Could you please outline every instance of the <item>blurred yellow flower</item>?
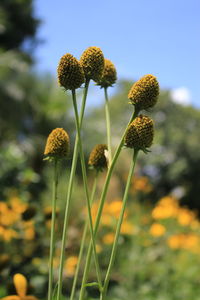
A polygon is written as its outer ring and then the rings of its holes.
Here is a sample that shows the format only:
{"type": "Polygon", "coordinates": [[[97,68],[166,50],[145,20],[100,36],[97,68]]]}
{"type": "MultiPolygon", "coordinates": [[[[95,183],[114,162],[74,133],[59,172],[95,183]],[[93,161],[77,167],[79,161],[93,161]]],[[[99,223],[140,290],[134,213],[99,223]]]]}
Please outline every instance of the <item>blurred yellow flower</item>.
{"type": "Polygon", "coordinates": [[[181,248],[183,243],[184,237],[184,235],[182,234],[176,234],[178,235],[174,235],[168,238],[167,243],[169,247],[173,249],[177,249],[181,248]]]}
{"type": "Polygon", "coordinates": [[[160,200],[156,206],[153,210],[152,213],[152,217],[155,219],[162,219],[176,217],[178,212],[179,207],[178,205],[178,201],[174,198],[170,196],[168,196],[160,199],[160,200]]]}
{"type": "Polygon", "coordinates": [[[196,218],[196,217],[195,213],[189,210],[190,209],[183,208],[179,208],[177,216],[177,219],[180,225],[185,226],[187,226],[191,224],[196,218]]]}
{"type": "Polygon", "coordinates": [[[149,181],[148,177],[144,176],[139,176],[141,177],[134,177],[133,180],[131,188],[131,191],[135,193],[136,192],[141,192],[139,191],[146,193],[148,193],[152,191],[152,186],[149,182],[149,181]]]}
{"type": "Polygon", "coordinates": [[[103,239],[103,243],[108,245],[113,243],[114,242],[115,234],[113,233],[109,233],[105,235],[104,234],[102,241],[103,239]]]}
{"type": "Polygon", "coordinates": [[[114,200],[116,201],[112,201],[109,205],[107,209],[107,211],[108,213],[116,218],[119,218],[120,213],[122,206],[122,201],[120,200],[114,200]]]}
{"type": "Polygon", "coordinates": [[[102,225],[107,226],[111,226],[113,222],[112,223],[113,219],[112,221],[112,216],[111,216],[108,214],[104,214],[103,216],[102,214],[101,223],[102,225]]]}
{"type": "Polygon", "coordinates": [[[75,269],[78,261],[78,257],[76,256],[71,256],[67,258],[65,262],[65,266],[66,274],[69,276],[73,276],[74,272],[75,274],[75,269]]]}
{"type": "Polygon", "coordinates": [[[1,298],[1,300],[39,300],[36,297],[28,295],[26,295],[27,293],[27,281],[25,277],[21,274],[18,273],[14,275],[13,280],[14,284],[17,294],[18,295],[13,295],[1,298]]]}
{"type": "Polygon", "coordinates": [[[128,235],[132,235],[134,232],[134,228],[133,224],[129,223],[131,222],[125,221],[122,223],[121,230],[121,234],[128,235]]]}
{"type": "Polygon", "coordinates": [[[151,235],[155,237],[159,237],[165,234],[166,230],[166,228],[162,225],[158,223],[153,223],[155,224],[152,224],[149,231],[151,235]]]}
{"type": "Polygon", "coordinates": [[[168,246],[173,249],[184,249],[189,250],[193,252],[200,252],[200,239],[199,235],[192,233],[188,233],[190,234],[179,234],[171,236],[167,241],[168,246]]]}

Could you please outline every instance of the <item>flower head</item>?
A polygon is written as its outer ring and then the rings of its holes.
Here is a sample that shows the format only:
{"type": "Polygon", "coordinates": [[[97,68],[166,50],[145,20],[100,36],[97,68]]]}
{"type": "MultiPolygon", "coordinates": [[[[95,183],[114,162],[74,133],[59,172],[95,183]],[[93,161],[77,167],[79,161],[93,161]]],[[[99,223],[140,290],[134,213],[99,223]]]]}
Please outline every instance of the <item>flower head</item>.
{"type": "Polygon", "coordinates": [[[33,296],[27,295],[27,281],[25,277],[21,274],[18,273],[14,275],[13,279],[14,285],[16,289],[17,295],[13,295],[1,298],[1,300],[38,300],[37,298],[33,296]]]}
{"type": "Polygon", "coordinates": [[[128,97],[132,104],[140,110],[145,109],[151,108],[152,107],[156,104],[159,94],[159,84],[155,76],[148,74],[139,79],[138,81],[134,83],[130,90],[128,94],[128,97]]]}
{"type": "Polygon", "coordinates": [[[153,223],[150,228],[150,230],[149,230],[151,235],[155,237],[159,237],[165,234],[166,230],[166,228],[161,224],[157,223],[153,223]]]}
{"type": "Polygon", "coordinates": [[[130,148],[134,148],[134,149],[146,151],[146,148],[150,147],[152,145],[154,133],[153,125],[153,121],[147,116],[143,115],[139,115],[129,126],[127,132],[125,136],[125,146],[130,148]]]}
{"type": "Polygon", "coordinates": [[[104,68],[104,57],[102,52],[100,48],[96,47],[88,47],[83,53],[80,59],[80,63],[83,68],[86,79],[91,79],[95,81],[99,81],[102,76],[104,68]]]}
{"type": "Polygon", "coordinates": [[[101,171],[106,168],[108,164],[106,155],[107,149],[107,145],[103,144],[97,144],[93,149],[90,154],[88,163],[90,167],[91,167],[97,170],[97,171],[101,171]]]}
{"type": "Polygon", "coordinates": [[[104,67],[103,74],[101,78],[97,83],[98,86],[99,84],[102,88],[106,88],[113,85],[116,82],[117,78],[117,74],[116,69],[114,65],[110,60],[106,59],[103,61],[105,62],[104,67]]]}
{"type": "Polygon", "coordinates": [[[68,53],[61,57],[57,70],[58,76],[58,81],[60,85],[61,86],[62,86],[67,90],[73,90],[78,88],[84,83],[85,79],[83,69],[78,60],[72,55],[68,53]]]}
{"type": "Polygon", "coordinates": [[[57,128],[53,130],[48,137],[46,144],[44,154],[47,158],[54,159],[61,159],[67,157],[67,156],[69,152],[69,137],[67,133],[64,129],[60,128],[57,128]]]}

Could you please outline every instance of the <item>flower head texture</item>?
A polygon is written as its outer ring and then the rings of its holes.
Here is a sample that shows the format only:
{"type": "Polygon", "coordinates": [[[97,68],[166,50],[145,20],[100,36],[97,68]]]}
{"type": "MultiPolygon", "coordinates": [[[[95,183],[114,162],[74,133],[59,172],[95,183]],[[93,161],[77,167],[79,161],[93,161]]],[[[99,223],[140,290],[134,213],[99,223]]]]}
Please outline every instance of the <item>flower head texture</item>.
{"type": "Polygon", "coordinates": [[[58,76],[58,80],[59,84],[67,90],[74,90],[78,88],[83,84],[85,80],[84,73],[83,69],[78,60],[72,55],[68,53],[61,57],[57,70],[58,76]]]}
{"type": "Polygon", "coordinates": [[[103,74],[101,78],[97,83],[99,85],[103,88],[106,88],[111,86],[116,82],[117,78],[117,74],[116,69],[114,65],[110,60],[106,59],[104,61],[104,67],[103,74]]]}
{"type": "Polygon", "coordinates": [[[107,149],[107,145],[103,144],[97,144],[93,149],[90,154],[88,163],[90,167],[91,167],[97,170],[97,171],[101,171],[106,168],[108,164],[106,154],[108,147],[107,149]]]}
{"type": "Polygon", "coordinates": [[[145,109],[151,108],[152,107],[156,104],[159,94],[159,84],[155,76],[148,74],[139,79],[138,81],[134,83],[130,90],[128,94],[128,97],[132,104],[140,110],[145,109]]]}
{"type": "Polygon", "coordinates": [[[47,140],[45,149],[44,154],[46,156],[49,158],[54,159],[61,159],[67,157],[69,152],[69,137],[67,133],[64,129],[60,128],[56,128],[50,133],[47,140]]]}
{"type": "Polygon", "coordinates": [[[102,76],[104,68],[104,58],[103,53],[100,48],[96,47],[90,47],[86,49],[81,56],[80,61],[80,63],[83,68],[86,79],[90,80],[91,79],[95,81],[99,81],[102,76]]]}
{"type": "Polygon", "coordinates": [[[129,126],[127,132],[125,136],[125,145],[126,147],[133,148],[139,150],[144,150],[152,145],[154,133],[153,122],[148,116],[143,115],[139,115],[129,126]]]}

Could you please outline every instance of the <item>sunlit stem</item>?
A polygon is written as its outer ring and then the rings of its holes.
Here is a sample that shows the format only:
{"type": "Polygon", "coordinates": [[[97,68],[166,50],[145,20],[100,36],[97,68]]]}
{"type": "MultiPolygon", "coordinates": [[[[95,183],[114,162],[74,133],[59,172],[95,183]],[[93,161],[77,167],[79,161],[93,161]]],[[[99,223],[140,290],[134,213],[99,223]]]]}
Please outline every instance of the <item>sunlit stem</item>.
{"type": "MultiPolygon", "coordinates": [[[[102,213],[109,185],[114,168],[121,151],[124,144],[124,138],[127,131],[130,123],[136,118],[139,112],[136,108],[134,113],[131,117],[129,122],[125,130],[117,149],[116,150],[114,155],[109,169],[108,170],[105,182],[101,196],[100,201],[100,202],[94,227],[94,236],[96,237],[102,213]]],[[[85,286],[87,281],[91,261],[92,243],[90,242],[87,255],[85,267],[82,282],[81,289],[79,299],[82,300],[84,299],[85,286]]]]}
{"type": "Polygon", "coordinates": [[[122,202],[122,207],[118,221],[116,230],[115,237],[113,245],[110,259],[108,267],[106,274],[102,292],[101,291],[101,295],[100,300],[104,300],[107,292],[108,285],[110,280],[111,272],[114,262],[116,256],[118,241],[120,234],[121,227],[123,220],[124,215],[127,202],[128,198],[129,189],[131,184],[131,181],[135,166],[137,158],[138,152],[138,150],[135,150],[134,153],[130,168],[127,180],[124,194],[122,202]]]}
{"type": "Polygon", "coordinates": [[[48,300],[50,300],[52,299],[53,287],[53,262],[55,246],[55,230],[56,212],[57,195],[58,179],[58,161],[56,158],[54,161],[54,167],[53,184],[53,188],[52,207],[51,228],[50,245],[49,264],[49,273],[48,292],[48,300]]]}
{"type": "MultiPolygon", "coordinates": [[[[66,201],[65,212],[63,227],[62,240],[61,249],[61,253],[59,270],[58,281],[57,300],[60,300],[61,296],[62,286],[63,270],[65,255],[65,249],[67,233],[68,226],[69,212],[73,187],[75,173],[77,164],[78,154],[79,149],[78,146],[79,139],[77,133],[76,136],[74,149],[73,158],[71,167],[71,171],[69,181],[67,195],[66,201]]],[[[82,102],[79,120],[79,125],[81,129],[85,109],[86,101],[89,85],[89,79],[85,84],[82,102]]]]}
{"type": "Polygon", "coordinates": [[[110,166],[112,160],[112,156],[111,141],[111,131],[110,118],[109,103],[107,89],[105,86],[104,90],[105,96],[105,107],[106,121],[107,137],[108,152],[108,156],[109,166],[110,166]]]}
{"type": "MultiPolygon", "coordinates": [[[[76,95],[75,90],[72,90],[72,96],[74,109],[76,124],[76,128],[78,136],[79,142],[79,148],[81,164],[83,181],[85,193],[86,195],[86,199],[88,211],[89,226],[90,230],[92,246],[94,254],[94,259],[96,268],[98,284],[99,284],[99,289],[101,290],[102,285],[101,282],[101,274],[98,261],[98,257],[96,252],[96,248],[93,230],[92,216],[91,213],[90,201],[88,187],[86,169],[85,162],[82,144],[81,135],[79,124],[78,116],[78,112],[76,100],[76,95]]],[[[92,256],[92,251],[91,254],[92,256]]]]}
{"type": "MultiPolygon", "coordinates": [[[[88,227],[88,220],[86,220],[84,227],[81,243],[78,260],[74,277],[71,293],[70,298],[70,300],[73,300],[74,298],[77,281],[82,259],[85,245],[86,238],[88,227]]],[[[94,180],[91,196],[90,201],[91,205],[93,203],[95,196],[96,189],[97,185],[97,181],[98,173],[97,171],[94,180]]]]}

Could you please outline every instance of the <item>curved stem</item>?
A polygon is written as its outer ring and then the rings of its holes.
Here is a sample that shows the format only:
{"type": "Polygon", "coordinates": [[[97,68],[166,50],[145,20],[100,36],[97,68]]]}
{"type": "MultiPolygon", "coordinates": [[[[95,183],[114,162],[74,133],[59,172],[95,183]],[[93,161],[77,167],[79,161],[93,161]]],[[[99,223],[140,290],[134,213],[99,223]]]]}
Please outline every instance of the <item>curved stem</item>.
{"type": "Polygon", "coordinates": [[[49,273],[48,292],[48,300],[52,300],[53,286],[53,261],[55,245],[55,230],[56,212],[57,193],[58,179],[58,172],[57,168],[58,162],[56,159],[54,162],[54,168],[53,189],[52,208],[51,227],[50,246],[49,265],[49,273]]]}
{"type": "Polygon", "coordinates": [[[104,88],[105,100],[105,108],[106,120],[107,136],[108,153],[108,159],[109,163],[108,165],[110,166],[112,159],[111,141],[111,130],[110,119],[109,102],[108,97],[107,88],[104,88]]]}
{"type": "Polygon", "coordinates": [[[85,163],[84,155],[82,145],[81,135],[80,130],[78,118],[78,112],[76,100],[76,95],[75,90],[72,90],[72,95],[74,110],[75,113],[76,127],[77,132],[79,141],[79,149],[81,164],[82,171],[83,181],[86,197],[87,206],[88,210],[89,225],[91,236],[92,246],[94,254],[94,259],[97,273],[97,277],[99,286],[100,291],[102,287],[101,278],[101,274],[98,261],[98,257],[97,257],[95,241],[94,236],[92,219],[90,203],[88,187],[87,180],[86,168],[85,163]]]}
{"type": "MultiPolygon", "coordinates": [[[[73,300],[74,298],[76,286],[78,278],[79,270],[80,270],[80,266],[83,254],[83,250],[84,250],[85,243],[88,227],[88,219],[85,223],[82,237],[80,249],[79,253],[78,262],[77,264],[75,273],[73,282],[71,294],[70,296],[70,300],[73,300]]],[[[97,183],[98,171],[95,176],[94,181],[91,196],[90,201],[91,205],[93,203],[96,190],[97,183]]]]}
{"type": "MultiPolygon", "coordinates": [[[[98,210],[96,219],[94,227],[94,235],[96,236],[98,229],[105,201],[109,185],[114,167],[116,163],[124,143],[124,138],[126,133],[128,129],[129,124],[136,118],[139,112],[138,110],[135,110],[134,114],[132,115],[128,124],[125,130],[117,149],[116,150],[112,161],[109,169],[108,170],[105,182],[101,196],[100,200],[100,204],[98,210]]],[[[90,244],[88,250],[86,261],[86,263],[83,276],[81,288],[79,299],[83,300],[84,296],[85,289],[85,285],[87,281],[90,266],[91,260],[92,245],[90,241],[90,244]]]]}
{"type": "Polygon", "coordinates": [[[110,280],[111,271],[113,266],[116,255],[118,242],[119,237],[124,215],[127,202],[129,189],[130,187],[131,181],[135,166],[136,160],[137,160],[138,150],[135,150],[134,153],[130,168],[128,177],[123,198],[122,204],[122,208],[120,214],[120,216],[118,220],[117,225],[114,242],[113,245],[110,260],[105,278],[104,285],[101,294],[100,300],[104,300],[105,296],[107,292],[108,285],[110,280]]]}
{"type": "MultiPolygon", "coordinates": [[[[63,270],[65,254],[66,237],[67,233],[68,225],[69,214],[69,210],[71,202],[71,198],[73,187],[74,179],[76,168],[78,156],[78,143],[79,141],[77,133],[76,136],[74,150],[72,163],[67,193],[64,221],[63,226],[62,240],[61,249],[60,266],[59,268],[58,283],[57,300],[60,300],[61,296],[62,286],[63,270]]],[[[79,125],[81,128],[83,119],[85,109],[86,101],[89,85],[89,81],[86,81],[84,91],[81,107],[80,115],[79,120],[79,125]]]]}

